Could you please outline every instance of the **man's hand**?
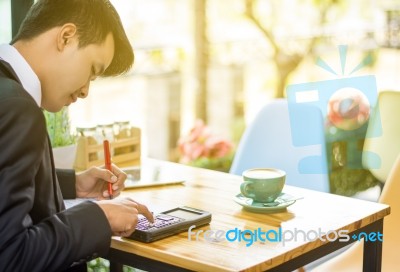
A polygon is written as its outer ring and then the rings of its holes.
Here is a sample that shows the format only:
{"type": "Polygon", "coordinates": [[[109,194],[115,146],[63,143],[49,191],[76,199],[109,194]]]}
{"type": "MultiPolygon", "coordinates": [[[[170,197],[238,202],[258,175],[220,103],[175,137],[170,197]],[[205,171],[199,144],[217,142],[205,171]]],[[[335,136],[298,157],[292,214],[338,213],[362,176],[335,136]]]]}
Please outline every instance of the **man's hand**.
{"type": "Polygon", "coordinates": [[[104,199],[108,199],[110,196],[107,189],[108,187],[108,182],[112,182],[113,195],[111,196],[115,197],[119,195],[124,188],[124,182],[128,176],[125,173],[113,164],[112,167],[112,172],[108,170],[101,168],[97,167],[93,167],[76,175],[76,196],[79,198],[96,198],[99,200],[104,199]]]}
{"type": "Polygon", "coordinates": [[[131,235],[134,231],[138,222],[138,215],[140,214],[144,215],[152,224],[154,220],[153,214],[149,211],[147,207],[129,198],[117,198],[119,199],[97,201],[97,203],[104,212],[110,224],[113,235],[115,235],[127,237],[131,235]]]}

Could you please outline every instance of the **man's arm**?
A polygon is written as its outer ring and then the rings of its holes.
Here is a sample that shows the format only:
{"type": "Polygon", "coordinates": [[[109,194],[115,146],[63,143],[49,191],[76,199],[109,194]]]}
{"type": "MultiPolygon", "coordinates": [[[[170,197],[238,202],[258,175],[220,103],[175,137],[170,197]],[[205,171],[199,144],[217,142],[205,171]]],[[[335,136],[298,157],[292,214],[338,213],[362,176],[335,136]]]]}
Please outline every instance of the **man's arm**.
{"type": "Polygon", "coordinates": [[[75,199],[76,197],[76,193],[75,180],[76,174],[74,170],[72,169],[56,169],[56,172],[58,180],[62,193],[64,199],[75,199]]]}
{"type": "MultiPolygon", "coordinates": [[[[56,205],[50,201],[42,198],[37,191],[46,187],[47,184],[40,184],[41,180],[37,180],[37,174],[43,162],[44,146],[47,139],[44,117],[41,111],[31,98],[18,94],[6,98],[2,87],[0,94],[0,232],[0,271],[60,271],[66,268],[73,262],[84,262],[88,259],[95,257],[96,253],[100,256],[105,254],[109,247],[111,239],[111,231],[110,226],[104,213],[98,205],[88,202],[58,213],[55,209],[56,205]],[[49,205],[50,216],[42,219],[40,215],[36,215],[39,221],[35,222],[31,214],[33,208],[37,206],[38,201],[49,205]]],[[[16,86],[12,86],[15,92],[21,91],[16,86]]],[[[51,168],[45,171],[51,174],[51,168]]],[[[51,165],[47,161],[46,166],[51,165]]],[[[12,85],[15,83],[7,82],[12,85]]]]}

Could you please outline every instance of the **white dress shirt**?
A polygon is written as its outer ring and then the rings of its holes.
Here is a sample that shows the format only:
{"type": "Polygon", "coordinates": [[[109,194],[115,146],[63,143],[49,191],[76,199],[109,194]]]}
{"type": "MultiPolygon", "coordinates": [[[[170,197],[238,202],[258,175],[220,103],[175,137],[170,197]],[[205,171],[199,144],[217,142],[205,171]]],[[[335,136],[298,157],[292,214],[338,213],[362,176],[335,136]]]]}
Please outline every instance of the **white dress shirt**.
{"type": "Polygon", "coordinates": [[[1,59],[10,64],[10,65],[16,73],[24,88],[35,100],[39,107],[41,107],[41,101],[42,97],[41,90],[41,85],[39,79],[31,67],[21,54],[16,50],[16,48],[11,45],[7,44],[0,44],[0,59],[1,59]]]}

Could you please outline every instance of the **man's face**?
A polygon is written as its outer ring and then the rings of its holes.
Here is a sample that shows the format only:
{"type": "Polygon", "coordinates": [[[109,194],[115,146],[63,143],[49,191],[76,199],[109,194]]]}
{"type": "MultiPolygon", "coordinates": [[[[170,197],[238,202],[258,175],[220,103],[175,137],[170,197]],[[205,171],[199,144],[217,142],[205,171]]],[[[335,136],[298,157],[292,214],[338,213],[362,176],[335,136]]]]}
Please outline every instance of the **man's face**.
{"type": "Polygon", "coordinates": [[[59,111],[64,106],[68,106],[79,98],[85,98],[89,92],[90,81],[96,79],[96,77],[102,74],[111,63],[114,53],[114,39],[110,32],[102,44],[91,44],[84,47],[78,48],[78,39],[76,38],[69,40],[67,45],[63,51],[59,53],[57,57],[53,59],[50,67],[52,67],[41,80],[42,94],[42,107],[48,111],[53,112],[59,111]]]}

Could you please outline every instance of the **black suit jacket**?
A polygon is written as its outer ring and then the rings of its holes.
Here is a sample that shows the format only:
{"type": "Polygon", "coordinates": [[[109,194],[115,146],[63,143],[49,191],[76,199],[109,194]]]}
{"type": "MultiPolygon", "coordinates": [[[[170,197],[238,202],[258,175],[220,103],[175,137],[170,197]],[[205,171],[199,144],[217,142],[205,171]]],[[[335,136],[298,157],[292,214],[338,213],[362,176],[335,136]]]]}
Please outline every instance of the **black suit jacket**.
{"type": "Polygon", "coordinates": [[[110,226],[104,214],[98,205],[90,202],[86,202],[66,210],[63,203],[63,197],[75,197],[75,173],[71,171],[56,172],[54,165],[51,147],[42,110],[24,89],[15,73],[8,63],[0,60],[0,271],[61,271],[67,269],[73,264],[83,264],[94,257],[106,255],[112,238],[110,226]]]}

